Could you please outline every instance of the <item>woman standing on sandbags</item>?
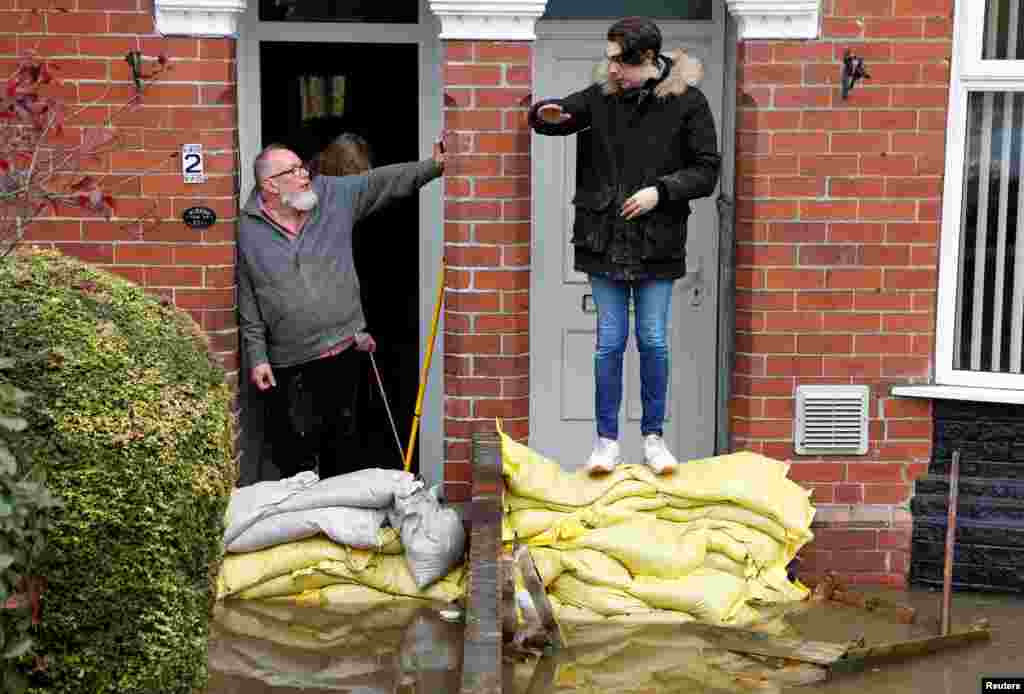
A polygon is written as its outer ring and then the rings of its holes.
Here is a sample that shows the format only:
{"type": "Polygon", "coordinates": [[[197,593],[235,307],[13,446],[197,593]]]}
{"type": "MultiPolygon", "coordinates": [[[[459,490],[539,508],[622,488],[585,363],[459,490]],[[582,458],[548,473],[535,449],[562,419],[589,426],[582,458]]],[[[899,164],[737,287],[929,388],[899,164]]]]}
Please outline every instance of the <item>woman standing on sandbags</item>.
{"type": "Polygon", "coordinates": [[[574,227],[575,269],[588,275],[597,309],[597,337],[595,355],[595,403],[598,440],[585,468],[590,472],[609,472],[622,461],[618,443],[618,422],[623,390],[623,359],[629,331],[629,301],[635,304],[637,345],[640,361],[644,462],[660,475],[672,471],[678,464],[662,438],[669,370],[669,348],[666,336],[674,281],[686,274],[685,248],[690,201],[710,195],[716,187],[721,163],[714,120],[705,96],[696,86],[704,72],[701,63],[680,50],[663,55],[661,31],[650,19],[631,17],[617,21],[608,29],[606,54],[593,84],[564,98],[538,101],[530,110],[529,123],[537,134],[560,136],[579,134],[574,227]]]}

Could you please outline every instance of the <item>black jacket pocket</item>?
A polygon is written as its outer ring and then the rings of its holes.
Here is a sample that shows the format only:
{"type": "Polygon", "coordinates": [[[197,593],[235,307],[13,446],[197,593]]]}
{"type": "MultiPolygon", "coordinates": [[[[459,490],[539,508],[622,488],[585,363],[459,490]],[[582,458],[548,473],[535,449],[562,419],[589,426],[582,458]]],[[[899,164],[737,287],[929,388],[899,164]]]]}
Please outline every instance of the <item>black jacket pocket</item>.
{"type": "Polygon", "coordinates": [[[596,253],[603,253],[610,241],[614,211],[611,206],[614,201],[614,190],[592,191],[578,190],[573,198],[572,203],[575,209],[575,216],[573,227],[572,243],[596,253]]]}

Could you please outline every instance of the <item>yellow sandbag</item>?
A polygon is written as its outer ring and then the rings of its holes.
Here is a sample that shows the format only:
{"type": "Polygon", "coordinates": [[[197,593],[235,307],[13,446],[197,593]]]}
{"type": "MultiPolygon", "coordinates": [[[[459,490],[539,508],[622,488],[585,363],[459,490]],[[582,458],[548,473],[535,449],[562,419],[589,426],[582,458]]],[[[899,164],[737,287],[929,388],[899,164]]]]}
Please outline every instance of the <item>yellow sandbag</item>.
{"type": "Polygon", "coordinates": [[[550,590],[562,603],[588,609],[602,615],[625,614],[650,611],[651,607],[642,600],[620,589],[586,584],[571,574],[563,573],[552,585],[550,590]]]}
{"type": "Polygon", "coordinates": [[[591,549],[603,552],[621,562],[634,577],[639,575],[672,578],[683,576],[702,565],[707,550],[707,530],[699,529],[685,534],[678,532],[674,524],[651,517],[641,516],[634,520],[603,528],[584,530],[573,539],[563,538],[551,546],[557,549],[591,549]]]}
{"type": "Polygon", "coordinates": [[[746,579],[755,575],[757,571],[756,567],[740,563],[721,553],[713,550],[709,545],[705,558],[703,566],[727,573],[742,579],[746,579]]]}
{"type": "Polygon", "coordinates": [[[614,558],[602,552],[588,549],[560,551],[562,565],[565,572],[571,573],[580,580],[591,585],[601,585],[619,588],[627,586],[631,583],[632,578],[626,567],[614,558]]]}
{"type": "Polygon", "coordinates": [[[510,527],[518,539],[524,540],[534,537],[571,518],[574,514],[542,509],[525,509],[505,515],[510,527]]]}
{"type": "Polygon", "coordinates": [[[629,496],[656,496],[656,489],[650,484],[638,483],[631,472],[626,471],[627,466],[621,466],[608,475],[591,477],[586,471],[566,472],[557,463],[515,441],[499,429],[502,442],[503,472],[508,490],[515,496],[541,500],[553,505],[548,507],[559,511],[566,507],[580,507],[592,504],[603,497],[607,503],[629,496]],[[628,482],[625,488],[612,492],[616,486],[628,482]]]}
{"type": "Polygon", "coordinates": [[[790,581],[785,567],[780,566],[771,568],[759,573],[756,578],[749,581],[752,598],[761,602],[770,604],[800,601],[806,599],[810,592],[808,588],[798,581],[790,581]]]}
{"type": "Polygon", "coordinates": [[[699,500],[709,503],[731,502],[772,518],[788,529],[800,532],[808,531],[814,516],[814,510],[809,498],[811,492],[786,477],[789,468],[788,464],[748,451],[691,461],[679,466],[674,474],[658,476],[646,467],[633,466],[632,474],[638,479],[647,481],[664,494],[690,500],[699,500]]]}
{"type": "MultiPolygon", "coordinates": [[[[465,567],[460,565],[442,579],[422,590],[417,587],[403,556],[374,555],[367,552],[368,557],[356,556],[344,561],[323,561],[314,566],[294,572],[290,577],[295,587],[292,593],[298,593],[324,589],[336,584],[352,583],[367,586],[388,594],[441,601],[453,601],[464,595],[465,589],[464,581],[465,567]]],[[[362,551],[353,549],[353,555],[362,551]]]]}
{"type": "Polygon", "coordinates": [[[564,603],[556,594],[549,594],[548,599],[552,609],[553,614],[557,622],[561,625],[588,625],[602,623],[605,619],[605,617],[591,609],[585,607],[564,603]]]}
{"type": "Polygon", "coordinates": [[[767,568],[780,565],[785,566],[792,557],[784,557],[784,546],[769,536],[744,526],[726,521],[698,521],[707,524],[708,536],[708,549],[719,552],[744,565],[753,565],[759,568],[767,568]]]}
{"type": "Polygon", "coordinates": [[[537,571],[546,587],[550,586],[562,573],[565,569],[562,559],[562,552],[550,548],[540,547],[531,547],[529,551],[537,571]]]}
{"type": "Polygon", "coordinates": [[[685,509],[666,505],[654,512],[658,518],[671,521],[684,523],[704,519],[713,520],[732,521],[762,532],[780,542],[786,543],[792,539],[810,539],[808,538],[789,538],[786,528],[773,519],[754,512],[741,506],[730,504],[709,504],[685,509]]]}
{"type": "Polygon", "coordinates": [[[626,615],[613,615],[606,618],[607,622],[611,624],[634,625],[669,625],[690,623],[696,621],[695,617],[685,612],[670,610],[655,609],[645,613],[634,613],[626,615]]]}
{"type": "Polygon", "coordinates": [[[727,624],[749,596],[749,590],[745,581],[733,575],[707,568],[699,568],[684,577],[669,580],[650,576],[636,576],[628,592],[652,607],[682,611],[693,615],[701,621],[717,624],[727,624]]]}
{"type": "MultiPolygon", "coordinates": [[[[350,584],[330,584],[337,586],[339,599],[337,603],[339,609],[331,611],[335,614],[353,616],[389,603],[394,603],[399,597],[363,585],[348,583],[350,584]]],[[[316,589],[311,589],[298,593],[278,593],[271,597],[265,598],[244,598],[246,591],[238,595],[238,600],[246,600],[245,605],[270,605],[282,608],[307,607],[322,607],[318,602],[304,603],[296,598],[304,592],[311,592],[316,589]]],[[[257,590],[258,586],[248,590],[257,590]]]]}
{"type": "Polygon", "coordinates": [[[220,599],[234,594],[253,586],[306,567],[312,566],[324,560],[343,560],[348,556],[349,548],[331,541],[324,536],[318,536],[280,545],[253,552],[234,554],[226,554],[217,581],[217,598],[220,599]]]}

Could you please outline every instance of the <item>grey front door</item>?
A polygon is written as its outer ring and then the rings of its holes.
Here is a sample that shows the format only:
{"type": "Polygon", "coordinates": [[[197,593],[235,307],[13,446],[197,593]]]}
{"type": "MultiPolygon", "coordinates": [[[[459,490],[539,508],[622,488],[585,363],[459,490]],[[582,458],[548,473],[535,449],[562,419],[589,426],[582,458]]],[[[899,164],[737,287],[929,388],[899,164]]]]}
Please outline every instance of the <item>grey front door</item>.
{"type": "MultiPolygon", "coordinates": [[[[573,270],[573,246],[569,243],[573,214],[572,201],[576,170],[576,137],[549,137],[532,135],[533,219],[530,344],[531,368],[530,446],[570,470],[583,465],[595,441],[593,356],[595,341],[596,316],[587,277],[573,270]]],[[[719,246],[716,195],[694,202],[688,237],[688,276],[675,284],[671,317],[671,371],[665,439],[681,461],[715,454],[718,377],[716,373],[718,260],[719,246]]],[[[539,21],[538,25],[532,99],[560,97],[589,85],[596,62],[602,58],[606,44],[604,36],[610,21],[539,21]]],[[[700,87],[709,100],[721,138],[725,10],[717,2],[713,21],[691,22],[659,20],[665,52],[681,46],[704,62],[705,75],[700,87]]],[[[620,441],[626,462],[642,462],[639,362],[632,333],[626,351],[624,407],[620,417],[620,441]]]]}

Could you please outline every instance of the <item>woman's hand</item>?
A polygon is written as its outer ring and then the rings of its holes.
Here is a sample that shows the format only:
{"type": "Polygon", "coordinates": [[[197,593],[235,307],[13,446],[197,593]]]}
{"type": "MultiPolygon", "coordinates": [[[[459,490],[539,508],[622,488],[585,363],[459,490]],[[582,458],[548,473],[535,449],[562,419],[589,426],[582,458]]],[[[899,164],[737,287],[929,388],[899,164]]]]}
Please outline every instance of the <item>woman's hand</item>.
{"type": "Polygon", "coordinates": [[[434,142],[433,149],[433,159],[443,172],[445,167],[447,154],[446,154],[443,134],[434,142]]]}
{"type": "Polygon", "coordinates": [[[657,186],[650,186],[640,190],[624,202],[620,214],[628,220],[630,220],[647,213],[654,209],[657,205],[659,201],[659,194],[657,186]]]}

